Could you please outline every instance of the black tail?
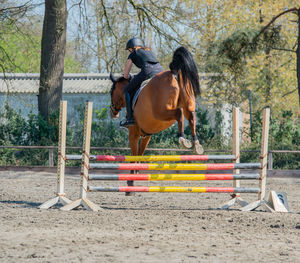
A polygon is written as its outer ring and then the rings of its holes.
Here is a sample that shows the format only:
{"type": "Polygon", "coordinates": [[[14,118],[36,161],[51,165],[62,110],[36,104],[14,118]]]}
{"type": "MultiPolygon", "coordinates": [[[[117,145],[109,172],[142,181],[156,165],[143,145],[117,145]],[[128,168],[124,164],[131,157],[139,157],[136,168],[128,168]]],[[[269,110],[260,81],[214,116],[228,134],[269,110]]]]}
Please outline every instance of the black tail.
{"type": "Polygon", "coordinates": [[[191,82],[195,96],[200,95],[200,90],[199,77],[197,67],[192,55],[186,48],[181,46],[175,50],[172,61],[169,66],[169,67],[173,74],[178,75],[178,70],[181,70],[184,83],[185,85],[187,80],[187,79],[191,82]]]}

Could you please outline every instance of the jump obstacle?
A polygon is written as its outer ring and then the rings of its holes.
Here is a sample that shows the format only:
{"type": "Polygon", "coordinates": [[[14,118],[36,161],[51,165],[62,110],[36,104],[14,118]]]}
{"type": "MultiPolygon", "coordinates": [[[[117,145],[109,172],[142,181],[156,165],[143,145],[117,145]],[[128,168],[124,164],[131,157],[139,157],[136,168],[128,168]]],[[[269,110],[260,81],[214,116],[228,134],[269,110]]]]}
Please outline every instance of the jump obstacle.
{"type": "Polygon", "coordinates": [[[138,192],[201,193],[230,193],[232,197],[229,201],[222,205],[220,209],[228,209],[236,203],[243,207],[239,210],[250,211],[262,206],[268,211],[272,211],[264,200],[265,194],[267,167],[268,139],[270,112],[269,108],[264,109],[263,114],[263,122],[260,161],[259,163],[240,163],[239,130],[239,108],[233,107],[233,155],[163,155],[139,156],[90,155],[90,146],[93,102],[86,102],[82,155],[66,155],[66,121],[67,101],[62,101],[60,105],[59,135],[58,154],[57,185],[57,190],[56,197],[42,204],[39,208],[47,209],[56,204],[61,202],[64,206],[60,210],[69,211],[81,205],[88,210],[97,211],[102,209],[87,198],[87,192],[122,192],[129,193],[138,192]],[[79,199],[72,202],[65,197],[64,188],[65,164],[66,160],[82,160],[81,170],[80,191],[79,199]],[[233,180],[233,187],[207,187],[157,186],[133,186],[133,181],[201,181],[204,180],[233,180]],[[170,171],[175,170],[179,171],[186,170],[192,171],[211,170],[233,170],[232,174],[163,174],[148,173],[144,174],[138,174],[139,170],[153,171],[162,170],[166,170],[170,171]],[[127,181],[127,186],[106,187],[90,186],[88,182],[97,180],[106,181],[127,181]],[[89,170],[95,169],[108,171],[109,170],[114,171],[125,170],[132,172],[129,174],[121,174],[117,173],[109,174],[89,174],[89,170]],[[249,204],[241,198],[240,193],[254,193],[258,194],[257,200],[249,204]],[[259,187],[255,188],[243,187],[240,186],[240,180],[255,180],[259,181],[259,187]],[[221,160],[232,161],[232,163],[173,163],[176,161],[206,161],[209,160],[221,160]],[[131,162],[163,162],[161,163],[90,163],[90,161],[131,162]],[[240,169],[248,169],[255,170],[250,173],[240,173],[240,169]],[[259,173],[254,172],[258,169],[259,173]],[[172,163],[163,163],[167,161],[172,163]]]}

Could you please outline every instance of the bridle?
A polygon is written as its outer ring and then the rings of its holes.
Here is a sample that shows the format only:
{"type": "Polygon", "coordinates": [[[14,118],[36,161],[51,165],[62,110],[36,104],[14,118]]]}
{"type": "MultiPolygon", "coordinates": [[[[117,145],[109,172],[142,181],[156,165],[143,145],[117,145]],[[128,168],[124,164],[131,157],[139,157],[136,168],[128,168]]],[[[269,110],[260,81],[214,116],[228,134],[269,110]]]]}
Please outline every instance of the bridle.
{"type": "Polygon", "coordinates": [[[111,102],[110,109],[113,115],[116,115],[120,112],[121,108],[118,109],[113,103],[114,102],[111,102]]]}
{"type": "Polygon", "coordinates": [[[117,104],[116,106],[113,102],[113,93],[115,89],[116,88],[115,83],[120,81],[120,79],[123,80],[123,76],[121,79],[120,77],[117,81],[113,81],[114,84],[113,85],[110,92],[111,98],[111,102],[110,109],[111,113],[115,116],[119,114],[118,113],[121,111],[122,107],[119,107],[121,106],[117,104]]]}
{"type": "Polygon", "coordinates": [[[113,85],[110,92],[111,96],[111,101],[110,110],[113,115],[117,115],[120,111],[121,110],[121,106],[120,108],[116,106],[113,102],[112,97],[113,99],[113,92],[115,88],[115,85],[113,85]]]}

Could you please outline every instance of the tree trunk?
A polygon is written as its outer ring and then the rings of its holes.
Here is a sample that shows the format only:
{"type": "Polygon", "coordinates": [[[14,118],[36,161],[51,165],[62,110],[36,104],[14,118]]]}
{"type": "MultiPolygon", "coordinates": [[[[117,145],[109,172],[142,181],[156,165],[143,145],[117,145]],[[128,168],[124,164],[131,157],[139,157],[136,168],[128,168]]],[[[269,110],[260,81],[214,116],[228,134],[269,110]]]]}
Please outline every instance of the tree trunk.
{"type": "Polygon", "coordinates": [[[97,38],[97,69],[99,74],[101,71],[101,37],[101,26],[102,28],[101,22],[100,7],[100,3],[99,5],[98,0],[95,0],[95,4],[96,20],[97,38]]]}
{"type": "Polygon", "coordinates": [[[59,104],[62,97],[62,92],[64,68],[64,62],[66,46],[66,35],[67,17],[66,0],[45,0],[45,13],[44,17],[41,50],[41,56],[40,79],[38,102],[38,110],[42,117],[47,120],[49,115],[59,109],[59,104]]]}
{"type": "Polygon", "coordinates": [[[300,104],[300,7],[297,12],[298,14],[298,34],[297,49],[296,54],[297,64],[296,68],[297,72],[297,76],[298,92],[298,96],[299,106],[300,104]]]}

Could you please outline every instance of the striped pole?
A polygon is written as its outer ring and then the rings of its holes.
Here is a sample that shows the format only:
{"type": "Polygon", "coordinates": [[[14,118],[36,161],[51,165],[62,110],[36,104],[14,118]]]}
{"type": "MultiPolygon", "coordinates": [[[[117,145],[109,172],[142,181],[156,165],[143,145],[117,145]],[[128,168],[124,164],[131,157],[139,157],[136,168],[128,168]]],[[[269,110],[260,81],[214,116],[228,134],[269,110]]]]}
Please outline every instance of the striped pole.
{"type": "Polygon", "coordinates": [[[122,181],[126,181],[130,180],[137,181],[189,181],[214,180],[256,180],[260,178],[260,174],[107,174],[109,175],[101,174],[96,174],[92,175],[89,175],[88,180],[101,180],[122,181]]]}
{"type": "Polygon", "coordinates": [[[190,187],[168,186],[133,186],[105,187],[98,187],[90,186],[89,185],[88,190],[92,192],[148,192],[166,192],[189,193],[259,193],[260,189],[258,188],[245,188],[223,187],[190,187]]]}
{"type": "Polygon", "coordinates": [[[117,170],[222,170],[245,169],[258,169],[262,166],[260,163],[211,163],[207,164],[175,163],[158,163],[160,164],[154,163],[116,163],[118,164],[110,163],[92,163],[89,165],[90,169],[96,168],[100,169],[117,170]]]}
{"type": "MultiPolygon", "coordinates": [[[[129,162],[145,162],[172,161],[198,161],[219,160],[235,160],[235,156],[233,155],[161,155],[139,156],[125,156],[103,155],[90,155],[90,160],[97,161],[106,161],[129,162]]],[[[69,160],[81,160],[81,156],[79,155],[68,155],[65,157],[69,160]]]]}

